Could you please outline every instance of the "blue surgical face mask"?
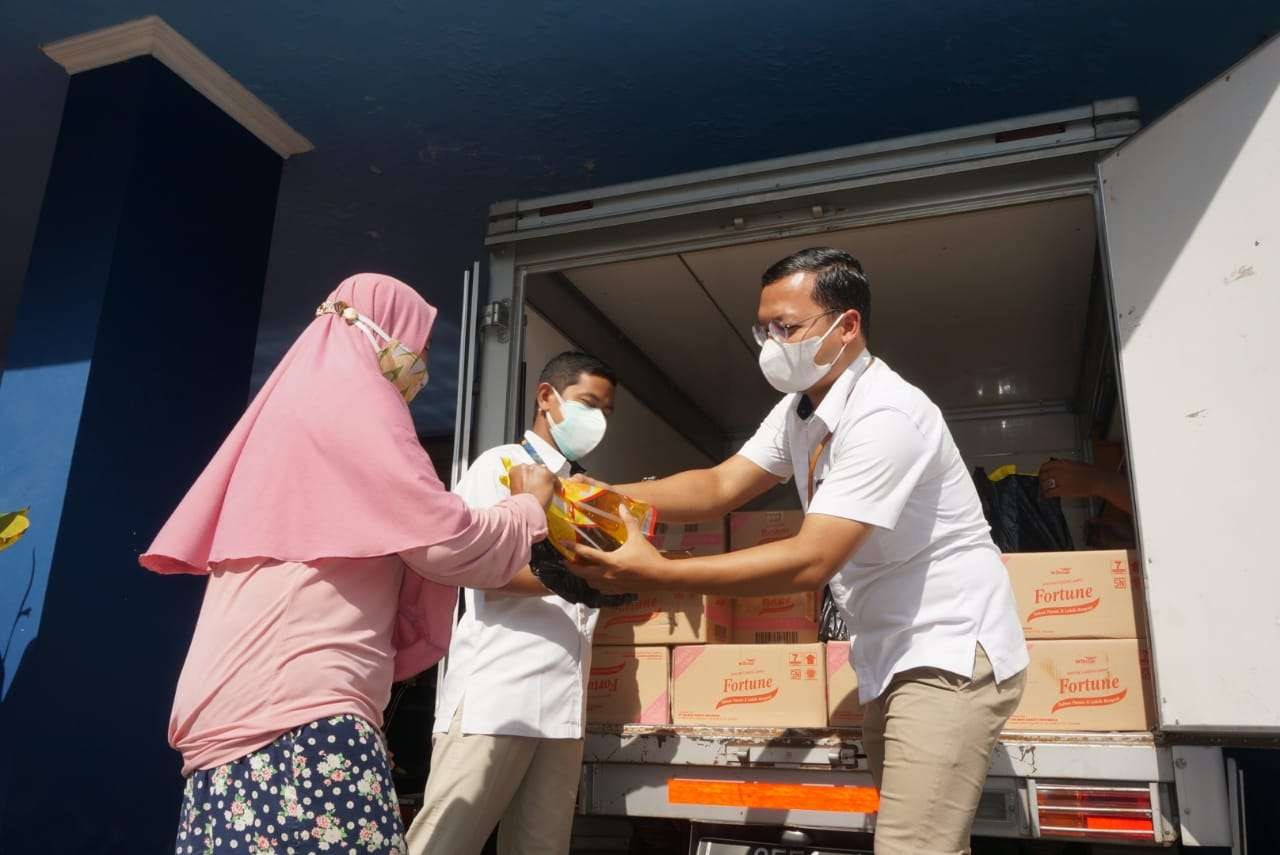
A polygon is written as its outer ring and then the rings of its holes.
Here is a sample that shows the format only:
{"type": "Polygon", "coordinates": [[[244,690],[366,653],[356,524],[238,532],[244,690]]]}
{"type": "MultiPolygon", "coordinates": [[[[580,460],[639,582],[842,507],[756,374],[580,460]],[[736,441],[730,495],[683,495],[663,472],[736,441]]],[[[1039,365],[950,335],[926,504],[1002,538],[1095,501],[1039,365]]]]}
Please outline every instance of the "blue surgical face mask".
{"type": "Polygon", "coordinates": [[[605,435],[607,424],[606,417],[601,410],[576,401],[565,401],[557,390],[553,387],[562,415],[561,421],[557,423],[548,410],[547,417],[551,435],[561,453],[570,461],[576,461],[596,448],[605,435]]]}

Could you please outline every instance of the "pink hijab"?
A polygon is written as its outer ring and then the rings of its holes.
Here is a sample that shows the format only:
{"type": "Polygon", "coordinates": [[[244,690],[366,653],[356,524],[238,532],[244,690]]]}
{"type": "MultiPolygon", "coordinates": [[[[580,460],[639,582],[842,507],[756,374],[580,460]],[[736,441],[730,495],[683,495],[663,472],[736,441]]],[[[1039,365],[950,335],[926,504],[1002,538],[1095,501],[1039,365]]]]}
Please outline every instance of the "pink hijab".
{"type": "MultiPolygon", "coordinates": [[[[156,573],[209,573],[211,565],[234,559],[261,558],[300,562],[336,557],[361,558],[383,556],[443,542],[470,525],[470,512],[462,501],[444,488],[417,436],[410,413],[396,388],[381,375],[374,350],[361,331],[332,314],[314,319],[291,348],[139,562],[156,573]]],[[[394,640],[397,649],[396,680],[424,670],[441,657],[448,645],[457,590],[406,571],[394,640]]],[[[408,285],[385,275],[364,273],[344,280],[328,299],[348,303],[414,351],[425,349],[437,311],[408,285]]]]}

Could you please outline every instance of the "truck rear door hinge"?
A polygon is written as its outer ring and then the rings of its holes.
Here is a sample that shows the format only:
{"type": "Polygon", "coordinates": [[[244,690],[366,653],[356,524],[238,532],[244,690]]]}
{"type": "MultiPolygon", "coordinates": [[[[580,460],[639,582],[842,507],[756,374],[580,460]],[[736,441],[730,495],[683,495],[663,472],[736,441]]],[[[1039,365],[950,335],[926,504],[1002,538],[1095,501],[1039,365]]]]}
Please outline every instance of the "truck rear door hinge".
{"type": "Polygon", "coordinates": [[[506,299],[486,304],[482,309],[479,316],[479,329],[483,333],[491,330],[495,332],[500,342],[506,343],[510,338],[510,302],[506,299]]]}

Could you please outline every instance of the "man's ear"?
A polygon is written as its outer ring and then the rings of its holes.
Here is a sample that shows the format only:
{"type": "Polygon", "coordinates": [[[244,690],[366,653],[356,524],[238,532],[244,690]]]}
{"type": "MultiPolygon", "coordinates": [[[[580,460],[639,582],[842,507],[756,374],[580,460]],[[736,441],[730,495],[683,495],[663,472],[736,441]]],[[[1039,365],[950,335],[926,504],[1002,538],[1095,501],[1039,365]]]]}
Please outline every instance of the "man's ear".
{"type": "Polygon", "coordinates": [[[544,382],[539,384],[535,392],[535,401],[539,412],[548,411],[555,405],[555,391],[553,386],[549,383],[544,382]]]}
{"type": "Polygon", "coordinates": [[[848,309],[845,313],[842,319],[842,341],[847,344],[853,341],[862,330],[862,322],[861,313],[855,309],[848,309]]]}

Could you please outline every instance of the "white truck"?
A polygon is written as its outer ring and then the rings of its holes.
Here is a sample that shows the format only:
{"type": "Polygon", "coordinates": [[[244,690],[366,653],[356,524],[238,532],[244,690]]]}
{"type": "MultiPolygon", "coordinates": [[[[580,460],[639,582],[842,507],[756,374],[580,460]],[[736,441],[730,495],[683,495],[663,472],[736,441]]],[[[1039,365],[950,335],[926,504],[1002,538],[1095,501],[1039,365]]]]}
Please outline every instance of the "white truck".
{"type": "MultiPolygon", "coordinates": [[[[1091,439],[1109,430],[1125,439],[1142,564],[1158,726],[1149,733],[1007,733],[998,744],[975,826],[976,836],[1166,849],[1211,846],[1247,851],[1247,801],[1276,800],[1274,782],[1249,777],[1236,746],[1273,746],[1280,735],[1280,589],[1271,530],[1280,462],[1268,440],[1280,414],[1280,41],[1274,39],[1142,131],[1133,99],[1118,99],[1016,119],[551,197],[495,204],[490,213],[487,302],[477,300],[479,265],[468,275],[454,476],[476,450],[508,440],[525,425],[533,378],[545,357],[571,346],[593,352],[617,368],[622,388],[606,447],[587,463],[599,476],[622,481],[715,462],[734,452],[776,399],[757,371],[750,335],[762,271],[773,261],[810,244],[844,247],[864,262],[873,286],[873,350],[940,404],[969,465],[1036,465],[1049,456],[1088,459],[1091,439]]],[[[820,853],[869,849],[875,815],[855,808],[871,783],[857,731],[626,727],[589,731],[580,797],[581,833],[605,851],[643,819],[688,821],[690,854],[820,853]]]]}

